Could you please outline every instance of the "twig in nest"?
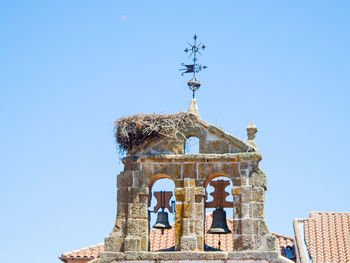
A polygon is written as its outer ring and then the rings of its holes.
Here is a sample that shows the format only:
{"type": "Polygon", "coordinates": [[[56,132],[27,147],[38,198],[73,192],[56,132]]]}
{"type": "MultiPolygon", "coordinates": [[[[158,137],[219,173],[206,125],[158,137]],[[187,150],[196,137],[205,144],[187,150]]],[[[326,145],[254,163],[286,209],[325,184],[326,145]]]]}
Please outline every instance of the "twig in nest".
{"type": "Polygon", "coordinates": [[[184,139],[186,139],[186,125],[193,125],[194,115],[184,112],[180,113],[163,115],[154,113],[152,114],[141,114],[120,118],[115,123],[115,134],[117,142],[122,153],[123,152],[128,151],[135,147],[139,146],[148,140],[155,138],[184,139]]]}

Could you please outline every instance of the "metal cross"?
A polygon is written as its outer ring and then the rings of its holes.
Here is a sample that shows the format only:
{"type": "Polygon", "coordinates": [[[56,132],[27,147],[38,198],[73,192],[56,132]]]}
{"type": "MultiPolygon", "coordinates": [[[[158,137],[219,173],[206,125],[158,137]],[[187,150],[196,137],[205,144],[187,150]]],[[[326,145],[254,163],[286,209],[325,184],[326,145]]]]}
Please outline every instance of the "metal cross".
{"type": "Polygon", "coordinates": [[[208,67],[197,64],[197,53],[201,55],[202,55],[200,51],[200,50],[204,50],[206,47],[205,45],[201,43],[197,44],[197,35],[194,35],[193,40],[194,38],[194,44],[189,44],[191,43],[187,42],[190,47],[185,49],[185,53],[191,52],[190,53],[189,57],[193,56],[193,64],[186,65],[185,63],[180,64],[186,68],[180,69],[178,70],[180,71],[184,71],[180,74],[183,75],[186,73],[193,73],[193,75],[192,79],[188,81],[187,86],[192,90],[193,94],[193,98],[195,97],[195,93],[199,88],[201,84],[200,83],[196,78],[196,73],[200,72],[202,70],[207,68],[208,67]]]}

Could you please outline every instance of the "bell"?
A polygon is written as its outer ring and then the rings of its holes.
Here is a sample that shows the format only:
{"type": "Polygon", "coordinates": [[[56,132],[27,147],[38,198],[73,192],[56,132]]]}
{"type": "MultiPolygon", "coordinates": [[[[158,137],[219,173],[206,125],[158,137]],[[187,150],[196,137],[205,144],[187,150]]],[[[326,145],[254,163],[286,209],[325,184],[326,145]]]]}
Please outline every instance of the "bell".
{"type": "Polygon", "coordinates": [[[168,213],[163,211],[160,211],[157,216],[157,220],[153,227],[154,228],[165,230],[163,229],[169,229],[171,228],[171,224],[170,226],[168,218],[168,213]]]}
{"type": "Polygon", "coordinates": [[[226,212],[221,208],[217,208],[213,213],[213,219],[212,224],[210,228],[207,232],[209,234],[226,234],[231,233],[227,225],[226,218],[226,212]]]}

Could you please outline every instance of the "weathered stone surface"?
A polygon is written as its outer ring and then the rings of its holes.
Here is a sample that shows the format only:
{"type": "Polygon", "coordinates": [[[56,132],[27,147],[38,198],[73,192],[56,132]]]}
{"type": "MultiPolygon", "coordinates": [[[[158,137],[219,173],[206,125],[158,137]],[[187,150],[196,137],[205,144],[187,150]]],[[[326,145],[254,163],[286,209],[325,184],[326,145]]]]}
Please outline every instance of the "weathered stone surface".
{"type": "Polygon", "coordinates": [[[107,251],[123,251],[124,249],[123,244],[124,246],[124,237],[120,236],[108,236],[110,237],[106,237],[104,241],[104,250],[107,251]]]}
{"type": "Polygon", "coordinates": [[[126,187],[119,187],[117,193],[117,197],[118,203],[123,204],[128,204],[129,202],[129,189],[126,187]]]}
{"type": "Polygon", "coordinates": [[[268,234],[264,236],[266,241],[266,250],[274,251],[278,251],[279,250],[278,246],[278,242],[276,236],[275,236],[271,234],[268,234]]]}
{"type": "Polygon", "coordinates": [[[136,252],[141,251],[141,241],[140,237],[134,236],[129,236],[125,238],[124,245],[124,251],[131,251],[136,252]]]}
{"type": "Polygon", "coordinates": [[[261,235],[265,235],[269,233],[269,231],[266,224],[265,220],[260,220],[260,228],[259,226],[260,233],[261,235]]]}
{"type": "Polygon", "coordinates": [[[134,149],[129,151],[123,161],[125,165],[124,170],[117,177],[118,195],[117,220],[111,235],[105,239],[106,252],[101,255],[100,262],[105,263],[128,261],[133,262],[145,261],[154,262],[162,261],[221,260],[226,262],[243,260],[255,262],[278,262],[278,249],[274,246],[276,239],[270,235],[264,220],[264,192],[267,186],[266,175],[259,169],[259,161],[263,158],[257,150],[253,141],[246,143],[226,133],[219,128],[196,119],[195,125],[186,127],[184,139],[153,139],[134,149]],[[232,191],[234,216],[233,223],[234,253],[220,252],[199,252],[204,250],[205,238],[205,218],[206,187],[210,181],[220,176],[224,176],[230,179],[233,185],[232,191]],[[175,249],[180,252],[148,252],[149,232],[148,212],[153,185],[158,179],[168,178],[174,181],[175,186],[174,195],[176,199],[175,210],[175,249]],[[185,137],[196,136],[199,140],[200,154],[183,154],[185,137]],[[125,251],[125,253],[111,253],[116,252],[125,251]]]}
{"type": "Polygon", "coordinates": [[[264,217],[264,203],[262,202],[255,202],[250,204],[250,217],[253,218],[263,219],[264,217]]]}
{"type": "Polygon", "coordinates": [[[265,200],[265,192],[264,188],[260,187],[254,187],[252,190],[252,201],[259,202],[264,202],[265,200]]]}
{"type": "Polygon", "coordinates": [[[196,163],[192,162],[194,163],[184,163],[183,166],[183,178],[189,178],[196,179],[197,172],[196,171],[196,163]]]}
{"type": "Polygon", "coordinates": [[[286,262],[279,258],[279,252],[273,252],[263,251],[259,252],[255,251],[236,251],[234,252],[133,252],[135,253],[129,252],[122,253],[114,252],[107,252],[101,253],[101,257],[98,259],[99,263],[112,262],[140,262],[149,263],[154,262],[185,263],[197,262],[202,263],[206,262],[209,260],[214,260],[218,263],[268,263],[266,262],[275,263],[282,263],[286,262]]]}
{"type": "Polygon", "coordinates": [[[249,203],[252,199],[252,188],[248,186],[249,187],[241,187],[240,190],[241,202],[244,203],[249,203]]]}
{"type": "Polygon", "coordinates": [[[183,235],[181,238],[181,250],[188,251],[194,251],[198,250],[197,242],[197,238],[196,235],[192,234],[187,234],[189,235],[183,235]]]}
{"type": "Polygon", "coordinates": [[[132,179],[133,173],[133,171],[123,171],[125,172],[121,172],[117,177],[117,187],[122,188],[124,188],[132,186],[132,182],[133,178],[132,179]]]}

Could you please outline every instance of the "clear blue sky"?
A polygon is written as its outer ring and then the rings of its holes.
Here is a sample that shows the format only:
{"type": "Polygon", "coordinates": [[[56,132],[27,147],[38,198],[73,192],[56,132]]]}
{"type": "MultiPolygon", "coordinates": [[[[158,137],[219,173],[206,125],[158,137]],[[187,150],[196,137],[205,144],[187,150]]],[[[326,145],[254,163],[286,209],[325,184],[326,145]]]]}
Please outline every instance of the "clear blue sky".
{"type": "Polygon", "coordinates": [[[41,263],[58,262],[57,257],[63,252],[102,242],[112,229],[116,211],[116,176],[122,169],[113,136],[113,121],[120,117],[137,113],[169,113],[187,110],[191,94],[185,84],[189,77],[179,75],[178,68],[187,58],[183,51],[195,32],[208,47],[200,61],[209,68],[199,75],[202,85],[197,97],[202,118],[208,122],[219,126],[239,138],[246,139],[245,127],[253,120],[258,127],[257,142],[264,158],[260,165],[267,174],[269,187],[266,196],[266,220],[271,231],[293,236],[292,218],[308,217],[310,211],[349,211],[349,198],[350,173],[347,166],[350,144],[348,138],[350,127],[349,112],[350,56],[349,52],[350,28],[350,1],[344,1],[168,1],[34,1],[18,1],[2,0],[0,4],[0,146],[0,185],[0,241],[1,261],[9,263],[24,261],[41,263]]]}

